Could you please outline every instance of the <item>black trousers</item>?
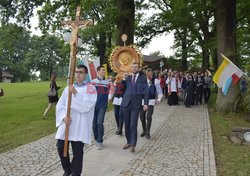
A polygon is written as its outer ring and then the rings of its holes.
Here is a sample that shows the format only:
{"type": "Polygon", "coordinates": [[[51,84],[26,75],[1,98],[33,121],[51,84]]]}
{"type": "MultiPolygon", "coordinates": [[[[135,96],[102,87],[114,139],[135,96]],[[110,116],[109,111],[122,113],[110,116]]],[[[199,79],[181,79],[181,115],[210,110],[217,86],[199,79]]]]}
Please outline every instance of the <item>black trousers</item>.
{"type": "Polygon", "coordinates": [[[203,94],[203,88],[201,87],[199,87],[196,93],[196,99],[195,104],[198,105],[198,103],[202,104],[203,94]]]}
{"type": "Polygon", "coordinates": [[[118,105],[114,105],[114,110],[115,118],[117,126],[118,131],[121,132],[122,132],[124,120],[123,113],[123,107],[122,107],[118,105]]]}
{"type": "Polygon", "coordinates": [[[204,97],[206,103],[207,101],[208,103],[209,99],[211,93],[211,89],[209,88],[205,88],[204,91],[204,97]]]}
{"type": "Polygon", "coordinates": [[[193,91],[189,91],[187,92],[186,93],[186,97],[184,103],[188,108],[190,106],[194,104],[192,102],[193,100],[193,94],[194,96],[193,91]]]}
{"type": "Polygon", "coordinates": [[[137,142],[137,131],[138,119],[140,111],[141,110],[134,107],[133,108],[131,101],[127,107],[123,107],[123,112],[125,124],[125,133],[127,141],[127,144],[129,144],[134,147],[136,146],[137,142]]]}
{"type": "Polygon", "coordinates": [[[148,110],[147,111],[143,111],[143,109],[140,113],[140,119],[142,124],[143,132],[144,133],[148,135],[150,135],[150,130],[152,121],[152,117],[154,109],[154,106],[153,105],[149,105],[148,108],[148,110]]]}
{"type": "Polygon", "coordinates": [[[169,94],[168,97],[168,104],[171,105],[178,105],[178,98],[179,98],[177,94],[177,92],[171,92],[170,96],[169,94]]]}
{"type": "Polygon", "coordinates": [[[80,176],[82,171],[83,159],[83,151],[84,143],[83,143],[80,141],[74,142],[76,141],[70,141],[72,148],[73,153],[73,157],[72,162],[70,162],[69,151],[66,158],[63,156],[64,144],[64,140],[60,140],[60,138],[57,142],[57,146],[58,152],[61,162],[62,166],[64,170],[68,175],[71,174],[75,176],[80,176]]]}

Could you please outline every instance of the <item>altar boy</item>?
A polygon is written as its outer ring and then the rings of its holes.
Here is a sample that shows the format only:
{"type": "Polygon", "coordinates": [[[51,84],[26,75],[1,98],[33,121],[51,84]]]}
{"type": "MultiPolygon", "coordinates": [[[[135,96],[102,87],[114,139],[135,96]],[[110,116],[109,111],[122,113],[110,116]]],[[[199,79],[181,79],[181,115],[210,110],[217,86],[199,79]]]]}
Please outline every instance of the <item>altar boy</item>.
{"type": "Polygon", "coordinates": [[[85,78],[88,71],[84,65],[78,65],[75,72],[75,76],[76,82],[72,85],[65,88],[57,104],[56,109],[56,126],[58,129],[56,134],[58,154],[59,154],[62,166],[64,170],[64,176],[80,176],[82,171],[83,157],[83,148],[85,143],[90,145],[91,141],[92,124],[94,115],[94,110],[97,98],[96,90],[94,86],[90,84],[88,84],[85,78]],[[70,124],[69,131],[69,141],[71,144],[73,152],[73,158],[70,163],[69,153],[66,158],[63,155],[64,144],[65,134],[65,130],[66,124],[70,124]],[[67,109],[67,105],[68,93],[69,91],[74,94],[72,95],[71,108],[71,113],[70,117],[66,117],[67,109]]]}

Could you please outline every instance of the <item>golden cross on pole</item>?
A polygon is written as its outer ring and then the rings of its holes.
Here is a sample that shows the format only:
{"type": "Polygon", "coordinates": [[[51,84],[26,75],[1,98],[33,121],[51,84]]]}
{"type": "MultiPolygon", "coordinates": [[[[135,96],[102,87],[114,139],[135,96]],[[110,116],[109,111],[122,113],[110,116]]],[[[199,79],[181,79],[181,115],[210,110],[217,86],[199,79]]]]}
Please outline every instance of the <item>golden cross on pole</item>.
{"type": "MultiPolygon", "coordinates": [[[[76,61],[77,48],[78,40],[78,33],[80,28],[85,27],[89,25],[92,25],[92,22],[89,20],[82,21],[80,20],[81,10],[81,6],[77,6],[76,15],[75,20],[63,21],[62,24],[65,25],[69,26],[72,30],[72,33],[70,41],[71,52],[70,55],[70,66],[69,85],[73,85],[74,78],[74,74],[76,61]]],[[[69,129],[69,125],[66,125],[65,133],[64,150],[64,154],[63,152],[64,157],[67,157],[68,151],[68,145],[69,129]]],[[[72,92],[71,94],[69,91],[68,96],[67,116],[68,117],[70,117],[70,112],[71,110],[70,105],[71,107],[72,92]]]]}

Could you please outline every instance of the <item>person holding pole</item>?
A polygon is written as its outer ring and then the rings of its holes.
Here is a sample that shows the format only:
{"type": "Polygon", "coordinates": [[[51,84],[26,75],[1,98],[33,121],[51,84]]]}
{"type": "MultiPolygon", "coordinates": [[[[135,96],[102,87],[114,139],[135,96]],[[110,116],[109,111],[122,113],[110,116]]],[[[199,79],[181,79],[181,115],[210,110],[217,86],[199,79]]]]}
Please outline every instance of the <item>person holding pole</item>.
{"type": "Polygon", "coordinates": [[[137,130],[138,120],[139,114],[141,110],[147,111],[149,102],[148,91],[148,86],[146,77],[139,73],[140,67],[139,63],[133,63],[132,66],[132,75],[129,75],[123,82],[126,88],[123,97],[122,101],[121,106],[123,109],[123,113],[125,124],[125,133],[127,142],[124,146],[123,149],[129,149],[130,147],[130,152],[135,152],[135,148],[137,143],[137,130]],[[144,99],[144,106],[142,106],[142,99],[144,99]]]}
{"type": "Polygon", "coordinates": [[[56,134],[58,154],[59,154],[62,166],[64,170],[64,176],[80,176],[82,171],[83,157],[83,150],[84,144],[91,144],[91,139],[92,125],[94,116],[95,106],[97,100],[97,96],[95,87],[86,81],[86,75],[88,72],[87,67],[83,65],[78,65],[75,70],[75,78],[76,80],[74,84],[69,86],[65,88],[57,104],[56,109],[56,126],[58,129],[56,134]],[[64,148],[65,130],[66,125],[70,125],[68,137],[68,140],[71,144],[73,152],[73,158],[71,163],[69,158],[68,147],[67,150],[67,157],[64,156],[64,148]],[[67,117],[67,110],[68,92],[73,94],[71,101],[71,110],[70,117],[67,117]]]}

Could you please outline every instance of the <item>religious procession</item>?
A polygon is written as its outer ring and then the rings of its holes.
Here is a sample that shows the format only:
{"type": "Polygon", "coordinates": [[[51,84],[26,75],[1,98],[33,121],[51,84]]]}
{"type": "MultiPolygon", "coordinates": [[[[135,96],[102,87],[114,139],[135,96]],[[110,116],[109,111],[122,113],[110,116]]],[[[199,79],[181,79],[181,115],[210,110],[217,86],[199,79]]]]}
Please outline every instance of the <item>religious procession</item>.
{"type": "Polygon", "coordinates": [[[246,13],[250,3],[243,1],[214,0],[216,2],[200,1],[155,0],[147,1],[131,0],[103,1],[99,0],[91,1],[80,0],[72,1],[32,1],[17,0],[0,2],[0,142],[0,176],[26,176],[30,175],[69,176],[155,176],[180,176],[184,175],[211,176],[221,175],[225,176],[250,175],[250,149],[250,82],[249,23],[250,15],[246,13]]]}

